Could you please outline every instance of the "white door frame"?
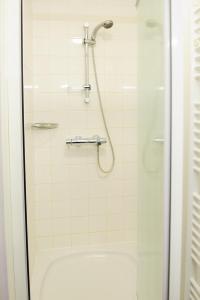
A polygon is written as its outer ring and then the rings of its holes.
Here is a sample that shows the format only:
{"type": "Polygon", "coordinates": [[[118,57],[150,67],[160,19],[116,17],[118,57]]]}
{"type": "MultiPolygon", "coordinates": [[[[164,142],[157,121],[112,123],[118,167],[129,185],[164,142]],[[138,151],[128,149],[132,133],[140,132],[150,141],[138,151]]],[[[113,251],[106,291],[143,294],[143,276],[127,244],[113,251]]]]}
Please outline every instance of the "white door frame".
{"type": "Polygon", "coordinates": [[[172,57],[171,61],[172,65],[172,123],[172,159],[171,163],[172,167],[171,174],[171,218],[170,261],[170,300],[181,300],[182,266],[182,247],[183,213],[183,207],[184,165],[184,112],[185,86],[184,88],[185,80],[185,50],[185,35],[187,34],[188,28],[189,7],[187,6],[191,5],[191,0],[171,0],[171,51],[172,57]]]}
{"type": "MultiPolygon", "coordinates": [[[[0,200],[4,215],[4,230],[5,236],[4,240],[1,244],[6,252],[7,274],[7,281],[2,288],[2,292],[4,296],[3,300],[28,300],[26,252],[26,243],[24,197],[24,180],[23,163],[22,108],[22,101],[21,66],[21,0],[0,0],[0,132],[0,145],[1,151],[0,164],[2,173],[1,184],[3,188],[3,194],[0,200]]],[[[6,274],[0,274],[0,276],[6,277],[6,274]]]]}
{"type": "MultiPolygon", "coordinates": [[[[21,0],[0,0],[0,41],[4,41],[0,45],[0,66],[1,70],[0,79],[0,146],[1,150],[0,165],[3,171],[3,178],[0,178],[4,191],[3,197],[4,203],[5,237],[4,248],[7,254],[7,268],[8,280],[4,287],[4,291],[6,296],[6,286],[8,286],[8,295],[2,300],[28,300],[28,284],[26,250],[26,240],[24,196],[23,148],[22,123],[21,64],[21,0]]],[[[172,100],[172,168],[171,172],[172,178],[171,209],[171,252],[170,275],[170,300],[180,300],[180,285],[181,248],[182,212],[182,178],[183,156],[183,98],[181,81],[182,77],[181,36],[181,25],[182,23],[180,11],[183,4],[181,0],[172,0],[172,58],[173,70],[172,85],[173,87],[172,100]],[[176,84],[179,79],[180,83],[179,89],[175,88],[176,84]],[[179,15],[181,22],[176,22],[179,15]]],[[[166,0],[166,6],[168,9],[170,0],[166,0]]]]}

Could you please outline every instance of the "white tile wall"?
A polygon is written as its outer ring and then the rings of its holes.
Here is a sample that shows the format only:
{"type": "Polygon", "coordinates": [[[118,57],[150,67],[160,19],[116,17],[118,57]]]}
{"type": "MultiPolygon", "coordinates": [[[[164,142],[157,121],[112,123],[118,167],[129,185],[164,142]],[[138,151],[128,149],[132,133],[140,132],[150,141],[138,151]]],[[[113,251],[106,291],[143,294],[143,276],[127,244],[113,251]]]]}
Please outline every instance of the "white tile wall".
{"type": "MultiPolygon", "coordinates": [[[[60,1],[34,0],[32,4],[32,49],[25,45],[25,52],[31,51],[31,58],[33,62],[33,96],[28,102],[28,96],[25,97],[25,110],[30,113],[26,126],[26,149],[27,154],[26,163],[28,172],[30,189],[27,201],[33,203],[34,211],[29,211],[29,239],[33,239],[38,250],[53,247],[62,247],[75,245],[108,243],[131,240],[136,242],[137,222],[137,182],[136,178],[137,162],[137,90],[137,30],[134,4],[127,0],[95,1],[70,0],[60,1]],[[90,72],[92,88],[90,105],[84,105],[84,96],[80,90],[84,82],[83,45],[71,42],[83,38],[83,24],[88,21],[92,28],[100,21],[111,17],[116,25],[110,30],[102,30],[99,34],[96,48],[98,73],[105,107],[105,112],[116,152],[116,165],[113,173],[107,176],[100,173],[97,167],[96,156],[96,150],[94,146],[77,147],[72,148],[65,145],[65,139],[70,136],[79,135],[91,136],[95,134],[105,135],[98,104],[92,67],[90,72]],[[48,131],[30,130],[30,122],[59,122],[59,129],[48,131]],[[31,101],[31,108],[27,105],[31,101]]],[[[110,163],[110,150],[108,145],[101,147],[101,162],[107,167],[110,163]]],[[[25,34],[25,40],[31,37],[25,34]]]]}

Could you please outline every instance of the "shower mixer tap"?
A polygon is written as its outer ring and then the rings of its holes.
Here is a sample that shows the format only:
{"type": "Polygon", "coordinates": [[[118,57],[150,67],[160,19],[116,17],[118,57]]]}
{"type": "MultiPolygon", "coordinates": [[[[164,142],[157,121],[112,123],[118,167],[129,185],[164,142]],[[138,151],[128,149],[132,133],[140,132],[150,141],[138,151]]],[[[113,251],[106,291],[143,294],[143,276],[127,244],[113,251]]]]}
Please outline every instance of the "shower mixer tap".
{"type": "Polygon", "coordinates": [[[94,144],[98,146],[102,145],[103,144],[107,143],[107,142],[106,138],[103,138],[97,135],[89,138],[85,138],[80,136],[75,136],[77,137],[67,139],[66,142],[67,145],[72,145],[89,144],[94,144]]]}

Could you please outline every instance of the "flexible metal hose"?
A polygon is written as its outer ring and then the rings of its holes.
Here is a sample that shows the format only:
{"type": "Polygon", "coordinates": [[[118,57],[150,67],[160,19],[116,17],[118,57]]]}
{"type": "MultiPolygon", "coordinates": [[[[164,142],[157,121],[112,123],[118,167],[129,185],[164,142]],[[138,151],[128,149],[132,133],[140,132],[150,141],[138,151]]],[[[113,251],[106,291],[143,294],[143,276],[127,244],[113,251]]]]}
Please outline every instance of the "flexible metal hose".
{"type": "Polygon", "coordinates": [[[106,118],[105,116],[103,104],[100,90],[97,72],[97,70],[95,58],[95,52],[94,47],[91,47],[92,51],[92,57],[94,72],[96,85],[98,98],[102,117],[104,126],[108,139],[111,150],[112,156],[112,161],[111,166],[107,169],[103,168],[100,159],[100,145],[97,145],[97,160],[99,169],[104,173],[110,173],[113,171],[115,164],[115,154],[114,147],[112,141],[107,124],[106,118]]]}

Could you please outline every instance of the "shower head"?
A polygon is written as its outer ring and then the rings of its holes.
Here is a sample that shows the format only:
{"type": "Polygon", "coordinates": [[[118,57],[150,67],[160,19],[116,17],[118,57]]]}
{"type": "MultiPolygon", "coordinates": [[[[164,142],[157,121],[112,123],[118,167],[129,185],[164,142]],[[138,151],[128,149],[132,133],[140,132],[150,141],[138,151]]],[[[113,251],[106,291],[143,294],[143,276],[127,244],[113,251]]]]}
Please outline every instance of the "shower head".
{"type": "Polygon", "coordinates": [[[114,24],[112,20],[107,20],[103,23],[103,27],[107,29],[111,28],[113,25],[114,24]]]}
{"type": "Polygon", "coordinates": [[[97,33],[98,33],[99,29],[103,28],[102,27],[106,29],[108,29],[112,27],[114,23],[113,22],[112,20],[107,20],[97,25],[94,29],[91,36],[91,40],[95,41],[97,33]]]}

